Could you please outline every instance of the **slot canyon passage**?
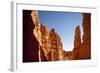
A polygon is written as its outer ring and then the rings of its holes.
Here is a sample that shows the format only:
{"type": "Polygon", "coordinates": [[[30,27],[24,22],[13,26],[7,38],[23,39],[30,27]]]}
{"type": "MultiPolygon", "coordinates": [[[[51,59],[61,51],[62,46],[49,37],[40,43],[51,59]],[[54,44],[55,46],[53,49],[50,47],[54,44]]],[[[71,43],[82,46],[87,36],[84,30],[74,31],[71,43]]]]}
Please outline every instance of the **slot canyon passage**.
{"type": "MultiPolygon", "coordinates": [[[[30,62],[34,62],[51,61],[60,61],[67,60],[65,61],[70,60],[80,60],[91,59],[91,13],[81,13],[82,17],[83,17],[82,22],[82,27],[83,31],[81,31],[80,25],[76,25],[73,30],[74,30],[73,39],[74,39],[73,42],[73,47],[71,51],[67,51],[64,49],[61,37],[55,28],[51,28],[50,30],[46,27],[44,23],[40,22],[39,17],[39,11],[33,10],[23,10],[23,40],[23,63],[30,62]],[[80,34],[83,33],[83,35],[80,34]]],[[[72,32],[68,33],[65,33],[66,31],[64,33],[68,35],[72,32]]],[[[66,19],[66,17],[63,18],[66,19]]],[[[72,21],[73,23],[73,20],[72,21]]],[[[67,44],[66,45],[67,47],[67,44]]]]}

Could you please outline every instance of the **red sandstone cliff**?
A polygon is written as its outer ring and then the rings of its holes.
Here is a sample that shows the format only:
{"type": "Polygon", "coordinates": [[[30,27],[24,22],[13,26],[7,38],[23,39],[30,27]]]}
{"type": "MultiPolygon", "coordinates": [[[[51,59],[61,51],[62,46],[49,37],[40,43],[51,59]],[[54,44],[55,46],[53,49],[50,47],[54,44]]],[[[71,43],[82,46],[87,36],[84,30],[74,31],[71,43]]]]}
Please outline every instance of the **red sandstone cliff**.
{"type": "Polygon", "coordinates": [[[83,13],[83,23],[82,24],[83,28],[83,32],[82,43],[80,49],[80,59],[90,59],[91,57],[91,14],[89,13],[83,13]]]}
{"type": "Polygon", "coordinates": [[[23,62],[27,62],[42,61],[52,61],[65,60],[69,60],[74,59],[72,60],[86,59],[90,59],[91,57],[91,25],[90,21],[91,17],[91,14],[87,13],[83,13],[83,24],[82,22],[83,30],[83,35],[81,40],[81,36],[80,27],[78,26],[75,28],[74,43],[73,51],[68,51],[68,52],[63,50],[63,46],[59,35],[53,28],[49,31],[45,26],[46,25],[41,24],[39,21],[38,16],[38,12],[36,11],[23,11],[23,62]]]}
{"type": "Polygon", "coordinates": [[[64,60],[63,57],[64,56],[63,53],[63,48],[61,40],[59,34],[55,31],[56,30],[52,28],[50,31],[46,28],[44,24],[40,23],[38,17],[38,12],[36,11],[32,11],[31,15],[32,17],[33,23],[35,24],[35,28],[33,30],[33,35],[35,36],[39,43],[39,47],[42,47],[40,48],[39,49],[39,53],[38,51],[39,57],[38,55],[39,61],[43,61],[46,60],[51,61],[64,60]]]}
{"type": "Polygon", "coordinates": [[[91,14],[89,13],[83,13],[83,21],[82,25],[83,29],[83,35],[81,40],[80,35],[80,31],[79,26],[76,27],[75,32],[74,42],[73,55],[73,60],[86,59],[90,59],[91,57],[91,14]],[[82,42],[82,43],[81,44],[81,42],[82,42]]]}

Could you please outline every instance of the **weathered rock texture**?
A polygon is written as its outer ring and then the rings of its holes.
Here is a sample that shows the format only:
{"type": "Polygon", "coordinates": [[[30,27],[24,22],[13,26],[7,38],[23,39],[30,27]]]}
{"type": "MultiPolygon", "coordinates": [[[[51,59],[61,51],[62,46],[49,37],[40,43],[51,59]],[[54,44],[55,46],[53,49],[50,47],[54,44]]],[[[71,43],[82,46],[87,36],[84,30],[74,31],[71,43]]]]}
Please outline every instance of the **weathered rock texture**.
{"type": "Polygon", "coordinates": [[[73,55],[73,60],[86,59],[90,59],[91,57],[91,14],[89,13],[83,13],[83,23],[82,24],[83,28],[83,32],[82,41],[80,35],[80,30],[79,26],[76,27],[75,32],[74,42],[73,55]]]}
{"type": "Polygon", "coordinates": [[[91,25],[90,21],[91,15],[88,13],[83,13],[83,22],[82,24],[83,28],[83,32],[82,41],[81,39],[81,35],[80,28],[78,25],[75,29],[74,44],[73,50],[71,51],[65,51],[63,50],[63,46],[59,35],[53,27],[50,31],[45,27],[45,25],[44,24],[39,22],[38,15],[38,11],[24,10],[23,11],[23,62],[33,62],[50,61],[67,60],[71,60],[71,59],[75,60],[84,59],[90,59],[91,57],[91,28],[90,24],[91,25]]]}
{"type": "Polygon", "coordinates": [[[73,57],[72,52],[72,51],[64,51],[64,60],[72,60],[72,55],[73,57]]]}
{"type": "MultiPolygon", "coordinates": [[[[38,53],[38,57],[39,61],[47,61],[46,54],[45,56],[46,50],[44,50],[44,45],[43,47],[44,43],[42,41],[43,37],[42,39],[43,35],[42,37],[42,30],[41,32],[42,28],[42,27],[39,22],[38,16],[38,12],[33,10],[31,13],[31,17],[34,24],[35,28],[32,30],[33,34],[36,38],[39,43],[38,47],[39,47],[38,53]]],[[[35,52],[34,50],[33,53],[35,52]]],[[[43,33],[45,33],[44,31],[43,33]]],[[[44,27],[43,28],[44,30],[44,27]]],[[[34,46],[34,45],[33,44],[33,46],[34,46]]]]}
{"type": "Polygon", "coordinates": [[[50,38],[49,36],[50,47],[51,51],[54,51],[51,53],[54,53],[54,56],[51,57],[55,57],[51,60],[63,60],[63,48],[61,40],[58,34],[58,33],[55,32],[55,29],[51,29],[50,34],[49,32],[50,38]]]}
{"type": "MultiPolygon", "coordinates": [[[[35,26],[35,28],[33,30],[33,35],[35,36],[39,43],[39,48],[38,55],[39,61],[45,61],[45,60],[49,61],[64,60],[63,56],[64,56],[62,43],[59,35],[55,30],[55,29],[52,28],[49,32],[49,29],[48,31],[44,24],[40,23],[38,17],[38,12],[36,11],[32,11],[31,15],[33,22],[35,26]]],[[[33,54],[35,52],[34,50],[33,54]]]]}
{"type": "Polygon", "coordinates": [[[83,28],[83,32],[82,43],[80,49],[80,59],[90,59],[91,57],[91,14],[89,13],[83,13],[83,23],[82,24],[83,28]]]}
{"type": "Polygon", "coordinates": [[[80,50],[79,52],[81,44],[81,40],[80,27],[78,25],[75,30],[74,42],[73,55],[73,60],[78,60],[79,58],[79,54],[80,50]]]}

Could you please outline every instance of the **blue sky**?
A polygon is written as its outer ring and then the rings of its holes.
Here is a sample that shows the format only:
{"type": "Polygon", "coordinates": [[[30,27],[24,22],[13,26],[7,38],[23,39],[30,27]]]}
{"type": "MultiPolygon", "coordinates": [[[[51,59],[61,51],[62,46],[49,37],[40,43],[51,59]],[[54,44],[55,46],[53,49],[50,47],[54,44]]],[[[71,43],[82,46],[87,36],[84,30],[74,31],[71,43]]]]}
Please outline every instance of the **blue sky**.
{"type": "Polygon", "coordinates": [[[73,12],[62,12],[48,11],[39,11],[39,18],[40,22],[41,22],[46,26],[49,31],[50,31],[51,28],[55,28],[55,31],[60,35],[62,43],[63,43],[63,46],[64,50],[68,51],[73,49],[74,39],[74,35],[75,27],[78,25],[80,25],[81,31],[82,33],[82,20],[83,18],[81,13],[73,12]]]}

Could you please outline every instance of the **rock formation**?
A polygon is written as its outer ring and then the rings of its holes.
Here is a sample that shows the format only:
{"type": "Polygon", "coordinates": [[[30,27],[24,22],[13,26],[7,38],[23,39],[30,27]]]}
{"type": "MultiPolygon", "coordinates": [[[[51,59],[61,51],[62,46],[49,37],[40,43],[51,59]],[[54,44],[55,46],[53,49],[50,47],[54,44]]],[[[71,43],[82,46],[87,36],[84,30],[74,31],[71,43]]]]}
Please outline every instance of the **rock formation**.
{"type": "Polygon", "coordinates": [[[41,34],[41,38],[40,42],[41,40],[41,45],[47,59],[48,60],[49,60],[48,55],[48,54],[50,50],[49,51],[50,46],[49,39],[49,33],[46,27],[42,24],[41,23],[40,30],[41,34]]]}
{"type": "Polygon", "coordinates": [[[64,60],[72,60],[72,51],[64,51],[64,60]]]}
{"type": "Polygon", "coordinates": [[[38,11],[32,10],[34,11],[28,10],[23,10],[23,62],[33,62],[50,61],[67,60],[71,60],[71,59],[75,60],[84,59],[90,59],[91,57],[91,28],[90,24],[91,25],[90,21],[91,15],[88,13],[83,13],[83,22],[82,24],[83,28],[83,32],[82,41],[81,39],[81,35],[80,28],[78,25],[75,29],[74,42],[74,46],[72,51],[65,51],[63,50],[63,46],[59,35],[53,27],[50,31],[49,31],[44,24],[39,22],[38,15],[38,11]]]}
{"type": "Polygon", "coordinates": [[[39,58],[38,59],[39,43],[35,36],[33,35],[33,30],[35,28],[35,23],[34,24],[31,17],[31,13],[32,11],[29,10],[23,10],[23,62],[38,62],[39,61],[39,58]],[[34,51],[35,51],[35,52],[34,51]],[[34,53],[33,52],[34,52],[34,53]]]}
{"type": "Polygon", "coordinates": [[[90,59],[91,57],[91,14],[89,13],[83,13],[83,23],[82,24],[83,28],[83,32],[82,43],[80,49],[80,59],[90,59]]]}
{"type": "Polygon", "coordinates": [[[80,31],[80,27],[78,25],[75,30],[74,42],[73,55],[73,60],[78,60],[79,58],[79,52],[81,44],[81,38],[80,31]]]}
{"type": "MultiPolygon", "coordinates": [[[[40,24],[38,17],[38,11],[33,10],[31,13],[31,17],[35,26],[35,28],[33,30],[33,35],[35,36],[39,43],[38,48],[39,46],[38,55],[39,61],[46,61],[47,59],[45,53],[46,55],[46,49],[44,49],[44,44],[43,40],[46,40],[42,37],[44,37],[45,31],[44,33],[45,27],[42,27],[40,24]]],[[[33,53],[35,52],[34,50],[33,53]]]]}
{"type": "Polygon", "coordinates": [[[55,58],[52,60],[63,60],[63,49],[60,37],[59,37],[58,33],[55,32],[55,29],[51,29],[50,33],[50,37],[49,38],[50,42],[51,46],[50,44],[50,49],[53,51],[54,55],[55,56],[51,56],[55,58]]]}
{"type": "Polygon", "coordinates": [[[73,53],[73,60],[84,59],[90,59],[91,57],[91,14],[89,13],[83,13],[83,24],[82,22],[83,30],[83,34],[82,39],[81,41],[80,35],[80,31],[79,26],[76,27],[75,32],[74,44],[73,53]]]}
{"type": "Polygon", "coordinates": [[[49,32],[49,29],[48,31],[44,24],[39,22],[38,16],[38,12],[36,11],[32,11],[31,15],[33,22],[35,26],[35,28],[33,30],[33,35],[35,36],[39,43],[39,48],[38,55],[39,61],[43,61],[47,60],[50,61],[63,60],[63,55],[64,57],[63,52],[63,48],[61,40],[59,34],[54,31],[56,30],[52,28],[49,32]]]}

